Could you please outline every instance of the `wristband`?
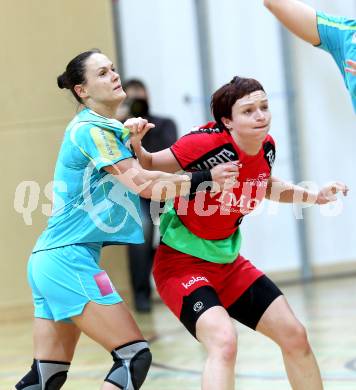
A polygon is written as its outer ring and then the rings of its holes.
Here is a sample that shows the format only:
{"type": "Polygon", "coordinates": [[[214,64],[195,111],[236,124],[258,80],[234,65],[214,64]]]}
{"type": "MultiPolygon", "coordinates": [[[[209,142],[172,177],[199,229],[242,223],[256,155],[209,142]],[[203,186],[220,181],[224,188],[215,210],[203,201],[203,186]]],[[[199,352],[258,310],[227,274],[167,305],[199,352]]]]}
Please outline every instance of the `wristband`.
{"type": "Polygon", "coordinates": [[[200,171],[196,171],[191,173],[191,184],[189,194],[192,195],[196,193],[198,187],[201,183],[208,182],[212,182],[212,178],[211,171],[209,170],[204,170],[200,171]]]}

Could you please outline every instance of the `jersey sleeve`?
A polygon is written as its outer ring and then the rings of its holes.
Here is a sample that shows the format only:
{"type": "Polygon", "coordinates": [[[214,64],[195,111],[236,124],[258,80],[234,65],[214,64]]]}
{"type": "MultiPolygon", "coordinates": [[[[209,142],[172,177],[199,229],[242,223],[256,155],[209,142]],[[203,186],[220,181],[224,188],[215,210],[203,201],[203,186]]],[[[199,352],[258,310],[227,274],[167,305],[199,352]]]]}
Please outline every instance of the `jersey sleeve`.
{"type": "Polygon", "coordinates": [[[337,17],[326,14],[322,12],[317,12],[317,23],[319,35],[321,43],[318,47],[326,51],[332,55],[340,69],[343,71],[345,59],[344,56],[344,51],[347,27],[347,19],[343,17],[337,17]]]}
{"type": "Polygon", "coordinates": [[[274,139],[269,133],[266,137],[266,141],[269,142],[275,147],[276,144],[274,139]]]}
{"type": "Polygon", "coordinates": [[[84,155],[93,163],[97,170],[99,170],[106,166],[112,165],[122,160],[133,157],[132,153],[124,144],[127,140],[127,134],[124,134],[124,129],[115,131],[88,124],[80,126],[77,130],[72,132],[71,139],[81,152],[84,155]]]}
{"type": "Polygon", "coordinates": [[[178,139],[170,148],[173,154],[180,165],[182,169],[186,169],[191,163],[199,159],[199,157],[205,154],[209,147],[207,138],[204,133],[198,134],[192,132],[185,135],[178,139]]]}
{"type": "Polygon", "coordinates": [[[354,59],[356,51],[356,23],[355,19],[350,19],[343,17],[335,17],[321,12],[317,12],[317,23],[321,44],[318,46],[332,55],[340,71],[344,78],[345,84],[350,93],[355,111],[356,111],[356,78],[352,74],[345,71],[346,63],[346,59],[354,59]]]}
{"type": "Polygon", "coordinates": [[[276,147],[274,139],[269,135],[268,134],[264,142],[263,147],[264,153],[264,157],[268,164],[271,171],[275,162],[276,154],[276,147]]]}

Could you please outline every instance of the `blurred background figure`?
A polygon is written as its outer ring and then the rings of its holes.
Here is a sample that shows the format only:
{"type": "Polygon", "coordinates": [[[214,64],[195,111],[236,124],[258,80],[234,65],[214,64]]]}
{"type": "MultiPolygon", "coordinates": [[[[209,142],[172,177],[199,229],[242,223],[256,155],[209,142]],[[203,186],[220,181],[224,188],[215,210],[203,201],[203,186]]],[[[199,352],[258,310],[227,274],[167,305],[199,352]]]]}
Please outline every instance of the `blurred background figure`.
{"type": "MultiPolygon", "coordinates": [[[[153,115],[150,112],[148,92],[144,83],[138,79],[130,79],[123,83],[123,87],[127,95],[126,104],[118,114],[121,121],[131,117],[141,117],[155,124],[155,128],[150,131],[144,138],[142,142],[143,147],[148,151],[152,153],[170,147],[177,139],[177,128],[175,122],[169,118],[153,115]]],[[[155,250],[154,245],[154,227],[150,212],[150,201],[146,199],[141,198],[141,215],[143,226],[145,239],[145,243],[128,247],[130,278],[134,299],[135,309],[140,312],[149,312],[151,309],[151,275],[152,263],[155,250]]]]}

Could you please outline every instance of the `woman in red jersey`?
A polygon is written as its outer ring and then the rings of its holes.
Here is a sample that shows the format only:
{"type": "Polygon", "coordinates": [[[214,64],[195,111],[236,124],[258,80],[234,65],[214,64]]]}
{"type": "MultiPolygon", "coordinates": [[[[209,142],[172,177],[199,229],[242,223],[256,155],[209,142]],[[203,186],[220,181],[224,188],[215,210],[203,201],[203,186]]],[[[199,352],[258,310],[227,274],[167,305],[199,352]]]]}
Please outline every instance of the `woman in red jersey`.
{"type": "Polygon", "coordinates": [[[195,171],[210,168],[220,163],[238,160],[239,171],[238,180],[232,183],[230,178],[223,189],[211,182],[202,184],[194,196],[176,198],[173,205],[161,217],[160,227],[162,239],[155,256],[153,272],[158,291],[164,302],[180,320],[190,333],[202,343],[208,352],[202,379],[202,389],[234,390],[234,372],[237,349],[237,335],[231,317],[269,337],[280,346],[289,380],[293,389],[316,390],[322,389],[322,382],[318,366],[308,341],[306,330],[295,316],[282,293],[274,283],[251,263],[240,255],[241,237],[239,227],[245,215],[255,209],[264,198],[290,203],[301,199],[305,202],[321,204],[334,200],[336,192],[342,192],[346,195],[347,189],[344,184],[335,183],[314,194],[298,186],[288,184],[270,175],[275,158],[275,143],[269,132],[271,118],[267,96],[261,84],[257,80],[235,77],[231,82],[221,87],[212,96],[211,106],[215,121],[199,127],[179,139],[171,148],[152,154],[143,149],[140,142],[145,132],[132,134],[131,143],[141,164],[147,169],[156,169],[174,172],[178,170],[195,171]]]}

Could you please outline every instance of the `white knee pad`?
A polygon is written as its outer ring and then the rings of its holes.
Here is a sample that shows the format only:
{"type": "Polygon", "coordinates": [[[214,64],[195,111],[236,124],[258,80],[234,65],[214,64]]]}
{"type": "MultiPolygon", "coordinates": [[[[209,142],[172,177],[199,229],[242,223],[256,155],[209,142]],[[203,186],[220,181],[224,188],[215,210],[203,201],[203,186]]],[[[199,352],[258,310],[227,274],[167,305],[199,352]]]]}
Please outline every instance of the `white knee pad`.
{"type": "Polygon", "coordinates": [[[115,349],[111,353],[114,359],[114,365],[105,379],[106,381],[115,385],[124,390],[138,390],[142,385],[145,379],[152,360],[152,356],[147,342],[139,340],[126,344],[115,349]]]}

